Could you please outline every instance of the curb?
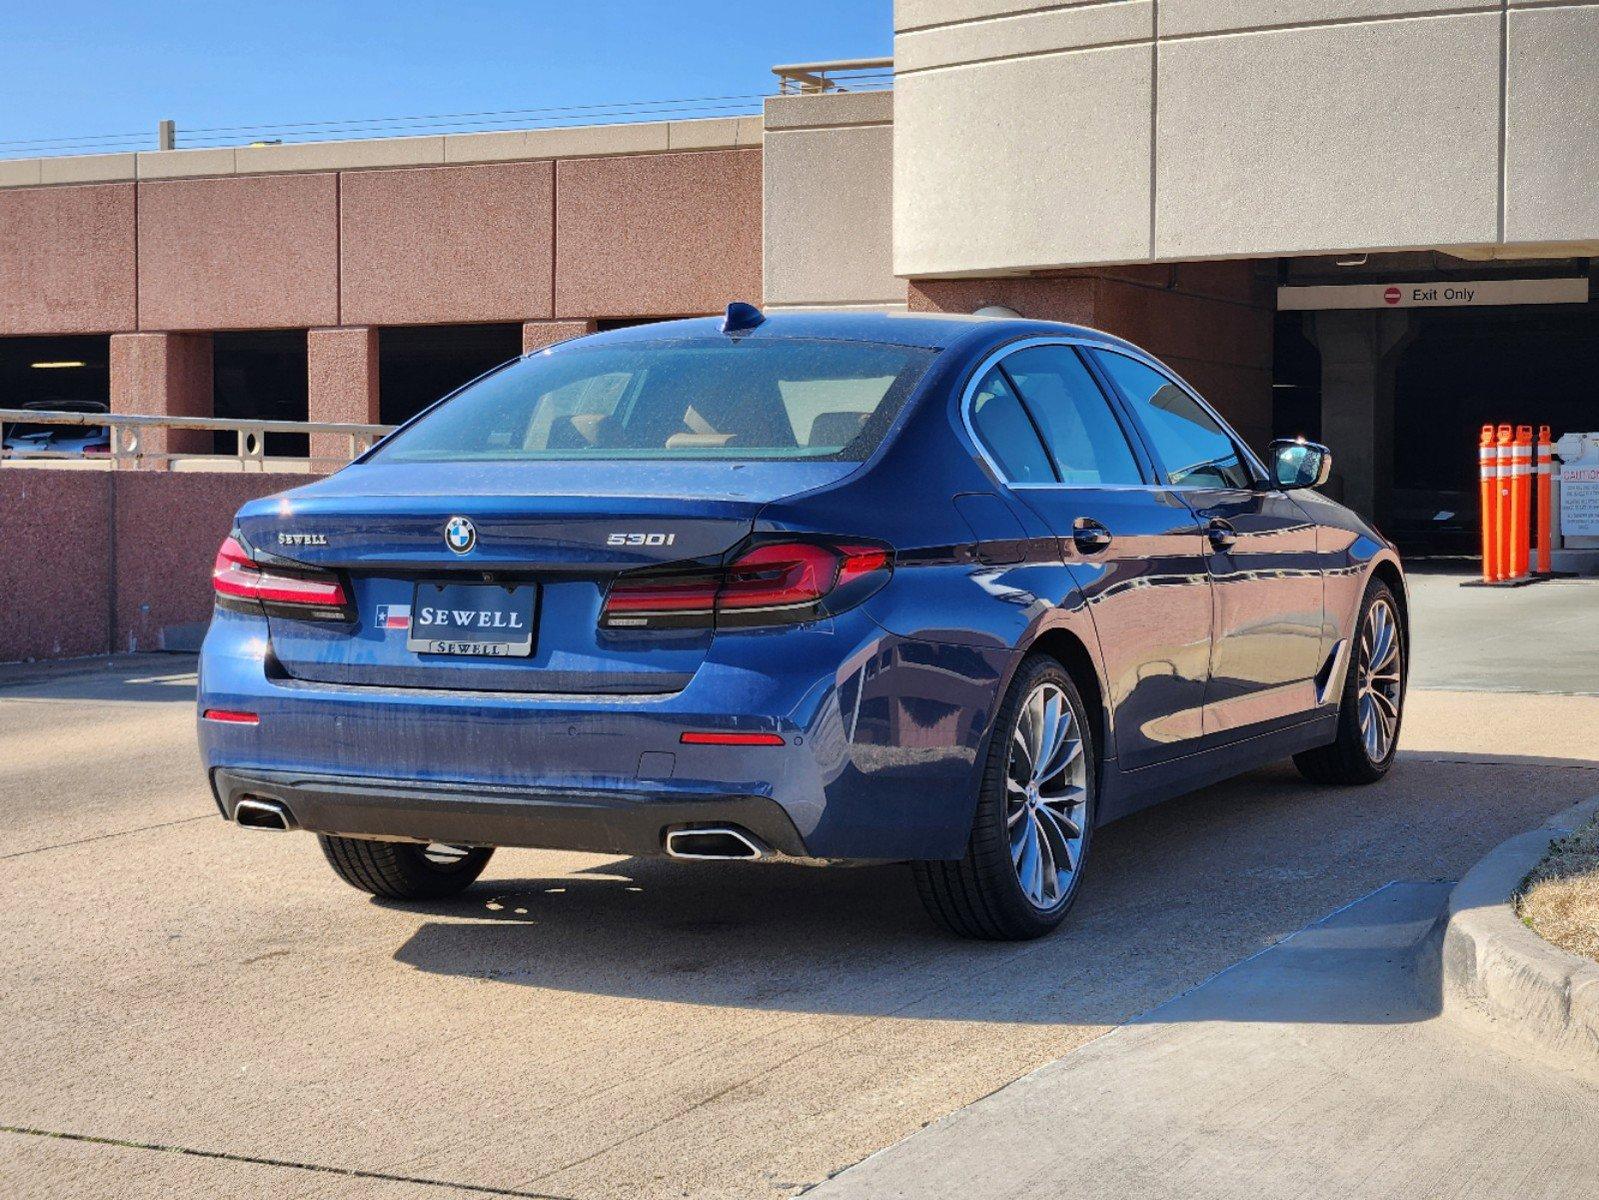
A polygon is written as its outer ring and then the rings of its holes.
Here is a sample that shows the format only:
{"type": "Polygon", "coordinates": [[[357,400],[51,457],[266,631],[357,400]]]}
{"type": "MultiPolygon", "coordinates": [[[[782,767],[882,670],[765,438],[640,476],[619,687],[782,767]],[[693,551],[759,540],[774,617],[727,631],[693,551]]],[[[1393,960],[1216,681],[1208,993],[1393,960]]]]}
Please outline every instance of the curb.
{"type": "Polygon", "coordinates": [[[1436,984],[1446,1014],[1482,1021],[1571,1068],[1599,1074],[1599,963],[1557,948],[1522,923],[1510,901],[1529,872],[1542,860],[1552,840],[1570,833],[1599,813],[1599,796],[1554,814],[1544,825],[1503,842],[1479,861],[1456,885],[1427,945],[1433,952],[1424,958],[1438,974],[1428,982],[1436,984]]]}

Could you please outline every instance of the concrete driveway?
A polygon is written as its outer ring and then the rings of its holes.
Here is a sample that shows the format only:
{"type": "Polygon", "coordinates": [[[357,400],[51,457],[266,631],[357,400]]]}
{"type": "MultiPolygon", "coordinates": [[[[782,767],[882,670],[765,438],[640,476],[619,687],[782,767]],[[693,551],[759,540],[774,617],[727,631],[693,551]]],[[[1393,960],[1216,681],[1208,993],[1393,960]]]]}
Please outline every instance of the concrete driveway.
{"type": "Polygon", "coordinates": [[[1454,879],[1494,843],[1599,790],[1599,695],[1506,695],[1458,687],[1441,657],[1467,649],[1422,638],[1416,675],[1438,689],[1412,692],[1398,765],[1385,783],[1361,790],[1313,789],[1284,764],[1208,790],[1107,828],[1078,908],[1059,936],[1015,947],[949,941],[925,922],[904,868],[824,870],[739,864],[693,865],[524,851],[502,852],[464,898],[434,905],[379,904],[336,881],[310,837],[235,830],[216,817],[193,751],[190,663],[173,657],[124,660],[110,670],[14,669],[0,673],[0,804],[9,828],[0,865],[0,1196],[69,1196],[759,1196],[791,1194],[1088,1041],[1391,880],[1454,879]]]}

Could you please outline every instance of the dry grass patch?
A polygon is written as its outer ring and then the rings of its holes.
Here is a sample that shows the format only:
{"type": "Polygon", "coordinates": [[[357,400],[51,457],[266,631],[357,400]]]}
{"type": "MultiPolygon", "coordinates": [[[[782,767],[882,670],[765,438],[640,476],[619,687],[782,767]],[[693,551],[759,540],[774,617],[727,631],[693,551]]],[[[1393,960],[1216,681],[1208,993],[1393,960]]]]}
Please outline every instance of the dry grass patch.
{"type": "Polygon", "coordinates": [[[1518,898],[1518,911],[1523,920],[1546,940],[1569,951],[1599,961],[1599,816],[1569,836],[1554,841],[1546,858],[1529,875],[1518,898]]]}

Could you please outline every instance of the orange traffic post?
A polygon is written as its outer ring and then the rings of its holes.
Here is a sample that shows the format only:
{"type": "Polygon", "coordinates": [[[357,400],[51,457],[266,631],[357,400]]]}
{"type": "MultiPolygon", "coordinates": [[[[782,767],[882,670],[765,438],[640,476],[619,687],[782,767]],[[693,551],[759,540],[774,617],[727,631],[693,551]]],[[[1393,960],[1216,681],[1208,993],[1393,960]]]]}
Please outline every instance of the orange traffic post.
{"type": "Polygon", "coordinates": [[[1537,524],[1537,570],[1540,575],[1551,574],[1552,550],[1552,479],[1553,461],[1551,430],[1549,425],[1541,425],[1538,430],[1536,452],[1537,524]]]}
{"type": "Polygon", "coordinates": [[[1491,584],[1497,577],[1497,531],[1496,514],[1497,454],[1495,440],[1495,425],[1485,424],[1481,429],[1479,448],[1479,476],[1482,561],[1482,581],[1491,584]]]}
{"type": "Polygon", "coordinates": [[[1511,451],[1515,429],[1509,424],[1500,424],[1496,430],[1496,473],[1495,496],[1496,563],[1495,580],[1501,581],[1509,577],[1511,535],[1511,451]]]}
{"type": "Polygon", "coordinates": [[[1511,502],[1511,557],[1509,565],[1511,577],[1520,580],[1528,577],[1531,539],[1531,496],[1533,453],[1533,428],[1529,425],[1518,425],[1512,447],[1511,502]]]}

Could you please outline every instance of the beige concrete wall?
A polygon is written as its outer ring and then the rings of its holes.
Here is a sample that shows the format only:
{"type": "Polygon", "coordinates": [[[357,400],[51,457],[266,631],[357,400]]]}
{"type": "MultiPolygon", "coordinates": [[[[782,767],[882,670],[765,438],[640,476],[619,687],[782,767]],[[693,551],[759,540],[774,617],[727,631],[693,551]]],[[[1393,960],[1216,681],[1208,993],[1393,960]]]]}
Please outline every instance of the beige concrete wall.
{"type": "Polygon", "coordinates": [[[1028,0],[897,0],[894,267],[901,275],[932,276],[1098,264],[1439,247],[1567,246],[1567,253],[1591,253],[1599,228],[1599,2],[1536,0],[1094,0],[1049,4],[1028,0]]]}
{"type": "Polygon", "coordinates": [[[889,91],[773,97],[766,102],[763,162],[763,270],[766,301],[770,306],[842,305],[903,308],[906,285],[894,274],[892,260],[892,192],[893,96],[889,91]]]}
{"type": "Polygon", "coordinates": [[[1562,241],[1599,238],[1599,4],[1581,6],[1513,9],[1508,13],[1505,224],[1507,241],[1562,241]]]}
{"type": "Polygon", "coordinates": [[[309,171],[343,171],[469,163],[653,153],[680,150],[760,147],[762,136],[762,118],[742,116],[437,135],[397,137],[0,160],[0,189],[56,184],[289,173],[309,171]]]}

